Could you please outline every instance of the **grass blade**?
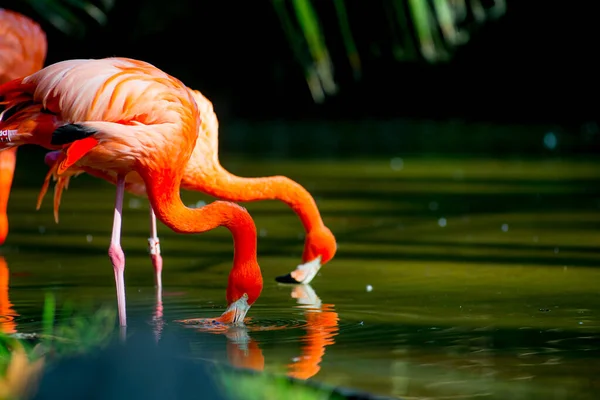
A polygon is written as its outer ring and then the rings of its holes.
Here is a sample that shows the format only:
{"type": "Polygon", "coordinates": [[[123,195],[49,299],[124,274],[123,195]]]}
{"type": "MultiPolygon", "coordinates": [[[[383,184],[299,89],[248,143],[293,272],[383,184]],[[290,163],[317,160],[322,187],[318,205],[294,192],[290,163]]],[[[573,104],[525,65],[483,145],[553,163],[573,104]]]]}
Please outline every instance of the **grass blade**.
{"type": "Polygon", "coordinates": [[[334,0],[334,3],[336,10],[340,27],[340,29],[350,64],[353,70],[354,76],[355,79],[359,79],[361,74],[361,63],[358,51],[355,45],[353,35],[350,26],[345,5],[344,0],[334,0]]]}
{"type": "Polygon", "coordinates": [[[50,293],[46,294],[43,312],[43,317],[42,321],[43,333],[45,336],[50,337],[53,333],[55,315],[56,309],[56,305],[54,295],[50,293]]]}

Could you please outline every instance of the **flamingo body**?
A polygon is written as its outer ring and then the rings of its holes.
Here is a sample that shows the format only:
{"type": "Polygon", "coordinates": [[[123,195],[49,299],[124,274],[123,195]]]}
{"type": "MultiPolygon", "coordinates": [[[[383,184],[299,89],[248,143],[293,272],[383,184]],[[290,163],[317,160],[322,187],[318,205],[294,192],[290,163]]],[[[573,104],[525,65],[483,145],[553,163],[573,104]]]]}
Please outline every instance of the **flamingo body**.
{"type": "Polygon", "coordinates": [[[124,273],[125,257],[120,244],[122,204],[127,174],[137,174],[142,180],[153,211],[162,222],[178,233],[200,233],[222,226],[231,230],[234,240],[234,259],[228,282],[226,296],[229,307],[222,317],[223,322],[241,323],[248,309],[258,298],[262,289],[262,277],[256,258],[256,230],[253,220],[244,208],[232,203],[216,201],[200,209],[189,209],[183,205],[179,193],[181,181],[185,167],[194,148],[200,127],[200,114],[190,91],[179,81],[150,64],[137,60],[114,57],[96,60],[67,60],[49,66],[36,73],[0,86],[0,112],[10,116],[0,119],[0,129],[13,132],[6,142],[0,142],[0,151],[26,144],[36,144],[51,150],[62,150],[62,155],[55,165],[58,176],[72,168],[76,171],[95,171],[106,180],[116,176],[117,190],[112,238],[109,253],[114,268],[121,326],[126,326],[124,273]]]}

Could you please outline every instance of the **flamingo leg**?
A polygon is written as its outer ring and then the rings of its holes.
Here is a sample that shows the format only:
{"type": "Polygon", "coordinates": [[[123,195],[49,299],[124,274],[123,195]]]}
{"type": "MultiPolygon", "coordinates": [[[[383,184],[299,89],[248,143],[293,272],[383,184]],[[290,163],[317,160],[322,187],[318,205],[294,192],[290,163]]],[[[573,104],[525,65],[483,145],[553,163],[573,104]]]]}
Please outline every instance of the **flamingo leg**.
{"type": "Polygon", "coordinates": [[[157,294],[162,291],[162,267],[163,261],[160,252],[160,244],[157,232],[157,221],[156,216],[153,209],[151,205],[149,206],[150,216],[150,236],[152,236],[148,239],[149,247],[149,251],[152,263],[155,273],[155,283],[157,290],[157,294]]]}
{"type": "Polygon", "coordinates": [[[114,268],[115,279],[117,294],[119,321],[121,327],[126,327],[126,309],[125,286],[124,278],[125,260],[125,256],[120,243],[121,233],[123,200],[124,196],[125,179],[125,175],[117,175],[115,209],[113,227],[111,241],[108,253],[114,268]]]}
{"type": "Polygon", "coordinates": [[[157,231],[157,225],[156,216],[151,205],[149,206],[150,216],[150,238],[148,239],[149,245],[149,251],[155,273],[156,297],[156,304],[153,318],[155,339],[157,343],[160,339],[164,324],[163,317],[162,290],[162,258],[160,252],[160,246],[157,231]]]}

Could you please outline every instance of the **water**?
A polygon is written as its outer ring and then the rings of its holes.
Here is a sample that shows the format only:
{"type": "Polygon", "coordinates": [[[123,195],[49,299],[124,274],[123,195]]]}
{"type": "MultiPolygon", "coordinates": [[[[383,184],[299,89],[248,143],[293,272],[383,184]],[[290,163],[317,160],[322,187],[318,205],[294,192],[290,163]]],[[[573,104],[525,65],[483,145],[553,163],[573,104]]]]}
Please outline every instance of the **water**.
{"type": "MultiPolygon", "coordinates": [[[[302,226],[290,209],[277,202],[245,203],[259,229],[259,260],[265,280],[263,294],[247,315],[252,318],[246,329],[212,332],[178,324],[174,320],[218,316],[225,308],[225,288],[232,257],[231,236],[224,227],[201,235],[176,235],[162,225],[158,226],[164,260],[163,332],[167,329],[190,341],[191,357],[224,361],[240,366],[295,376],[402,398],[511,398],[592,399],[600,389],[600,284],[600,162],[588,159],[550,158],[518,159],[413,156],[329,161],[260,161],[228,157],[224,166],[243,176],[286,175],[300,182],[315,195],[324,219],[339,239],[337,258],[322,268],[310,287],[280,285],[272,278],[288,272],[299,263],[303,244],[302,226]]],[[[10,293],[6,293],[6,278],[0,279],[0,323],[5,331],[31,332],[39,330],[44,293],[53,291],[59,304],[67,300],[96,305],[116,303],[113,274],[107,255],[115,188],[85,175],[74,179],[63,198],[58,226],[53,221],[50,197],[35,213],[38,180],[18,174],[9,207],[11,236],[1,250],[0,277],[10,276],[10,293]]],[[[134,329],[157,329],[151,322],[157,311],[152,269],[146,248],[149,227],[147,201],[127,195],[125,200],[122,244],[125,251],[128,319],[144,321],[134,329]]],[[[185,192],[186,205],[212,201],[208,196],[185,192]]],[[[42,183],[44,167],[32,166],[42,183]]]]}

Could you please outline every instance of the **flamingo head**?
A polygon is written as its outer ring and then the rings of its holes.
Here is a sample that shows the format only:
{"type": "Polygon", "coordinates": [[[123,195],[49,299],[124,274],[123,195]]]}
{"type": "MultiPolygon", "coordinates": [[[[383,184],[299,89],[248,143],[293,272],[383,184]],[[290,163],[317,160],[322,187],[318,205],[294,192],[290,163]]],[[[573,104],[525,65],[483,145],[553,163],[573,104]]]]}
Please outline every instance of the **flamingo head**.
{"type": "Polygon", "coordinates": [[[322,266],[333,258],[337,250],[337,244],[335,238],[329,228],[322,226],[308,232],[306,237],[303,258],[304,263],[297,266],[295,270],[288,274],[276,278],[276,282],[294,284],[309,284],[316,275],[322,266]]]}
{"type": "Polygon", "coordinates": [[[336,240],[330,229],[324,226],[310,230],[306,236],[304,251],[302,259],[304,263],[312,262],[320,256],[320,264],[324,265],[333,258],[336,252],[337,248],[336,240]]]}
{"type": "Polygon", "coordinates": [[[229,276],[229,280],[226,297],[227,295],[228,308],[219,318],[219,322],[237,325],[243,324],[246,315],[250,307],[258,298],[262,292],[263,284],[262,276],[257,263],[254,267],[234,268],[229,276]]]}

